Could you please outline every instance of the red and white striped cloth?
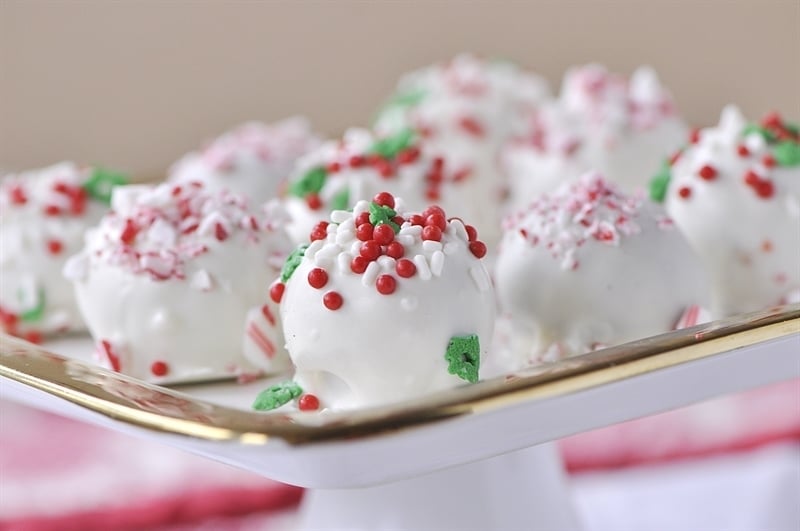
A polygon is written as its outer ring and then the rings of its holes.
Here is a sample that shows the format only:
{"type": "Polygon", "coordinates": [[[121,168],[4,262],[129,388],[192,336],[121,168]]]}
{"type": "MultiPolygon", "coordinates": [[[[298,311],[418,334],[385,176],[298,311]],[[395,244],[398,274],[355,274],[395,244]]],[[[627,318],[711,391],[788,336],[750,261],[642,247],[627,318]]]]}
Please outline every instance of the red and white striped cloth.
{"type": "MultiPolygon", "coordinates": [[[[172,531],[194,529],[234,530],[265,529],[288,529],[286,521],[303,494],[301,489],[280,484],[227,466],[144,441],[8,403],[0,403],[0,530],[41,531],[156,529],[172,531]]],[[[567,466],[573,474],[610,469],[643,470],[654,462],[686,463],[685,458],[730,453],[779,441],[800,441],[800,379],[575,436],[561,442],[567,466]]],[[[595,492],[591,482],[584,482],[583,491],[595,492]]],[[[589,528],[604,529],[597,519],[589,528]]]]}

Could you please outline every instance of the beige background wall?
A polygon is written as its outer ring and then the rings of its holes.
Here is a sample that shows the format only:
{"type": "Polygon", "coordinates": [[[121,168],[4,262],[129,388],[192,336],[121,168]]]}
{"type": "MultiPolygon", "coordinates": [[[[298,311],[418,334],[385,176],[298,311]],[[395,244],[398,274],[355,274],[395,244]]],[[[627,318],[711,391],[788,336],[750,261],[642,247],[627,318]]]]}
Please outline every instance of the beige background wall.
{"type": "Polygon", "coordinates": [[[174,159],[207,137],[248,118],[271,120],[303,111],[325,132],[335,133],[352,124],[364,124],[401,72],[465,50],[510,59],[536,70],[557,84],[566,65],[595,60],[627,74],[640,62],[654,65],[691,122],[702,125],[715,119],[724,102],[737,102],[752,116],[776,107],[796,119],[800,118],[800,0],[578,1],[488,2],[444,0],[290,2],[276,1],[246,2],[174,1],[152,2],[50,1],[27,2],[0,0],[0,168],[17,169],[45,164],[66,158],[109,165],[154,178],[174,159]]]}

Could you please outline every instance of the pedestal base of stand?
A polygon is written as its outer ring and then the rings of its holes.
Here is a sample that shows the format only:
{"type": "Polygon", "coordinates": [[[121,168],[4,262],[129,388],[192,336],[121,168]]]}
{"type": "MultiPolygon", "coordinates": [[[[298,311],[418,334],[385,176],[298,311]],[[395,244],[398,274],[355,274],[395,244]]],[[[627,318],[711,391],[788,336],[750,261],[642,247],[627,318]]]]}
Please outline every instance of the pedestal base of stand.
{"type": "Polygon", "coordinates": [[[482,461],[448,469],[419,477],[364,489],[332,490],[312,490],[306,493],[301,512],[301,527],[304,531],[335,530],[359,531],[434,530],[487,530],[568,531],[580,528],[573,509],[561,459],[553,443],[548,443],[482,461]]]}

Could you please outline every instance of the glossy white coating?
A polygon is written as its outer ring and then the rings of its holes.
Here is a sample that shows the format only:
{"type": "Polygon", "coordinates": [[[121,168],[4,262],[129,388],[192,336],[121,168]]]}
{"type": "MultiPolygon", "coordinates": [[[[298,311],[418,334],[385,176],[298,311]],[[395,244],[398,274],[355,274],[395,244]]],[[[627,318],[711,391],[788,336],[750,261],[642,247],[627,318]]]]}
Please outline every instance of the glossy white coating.
{"type": "Polygon", "coordinates": [[[289,246],[278,216],[273,211],[261,213],[248,209],[243,199],[228,192],[207,192],[200,186],[158,185],[116,188],[112,200],[113,211],[103,218],[99,226],[88,233],[84,250],[72,258],[65,267],[65,274],[74,281],[79,307],[96,342],[100,361],[106,366],[144,380],[169,383],[206,380],[284,367],[286,363],[281,343],[274,344],[274,353],[263,352],[263,364],[250,354],[248,363],[243,356],[243,339],[248,311],[267,302],[267,287],[278,272],[289,246]]]}
{"type": "Polygon", "coordinates": [[[573,184],[566,184],[553,194],[544,195],[508,219],[495,270],[495,279],[501,310],[511,322],[510,340],[504,353],[507,370],[538,362],[586,352],[673,330],[688,306],[705,304],[708,288],[702,266],[688,244],[660,207],[636,197],[626,195],[598,174],[587,174],[573,184]]]}

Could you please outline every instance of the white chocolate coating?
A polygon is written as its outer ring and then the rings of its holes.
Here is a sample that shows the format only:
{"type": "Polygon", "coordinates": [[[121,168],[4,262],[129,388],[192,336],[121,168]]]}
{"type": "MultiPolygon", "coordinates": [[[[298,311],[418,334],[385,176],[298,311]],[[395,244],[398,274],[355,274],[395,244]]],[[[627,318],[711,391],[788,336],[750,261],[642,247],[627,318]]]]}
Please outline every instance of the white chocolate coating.
{"type": "MultiPolygon", "coordinates": [[[[101,362],[111,368],[141,379],[162,383],[199,381],[285,368],[286,359],[280,343],[275,343],[272,357],[265,353],[260,364],[255,356],[244,357],[247,314],[254,307],[260,308],[267,300],[266,286],[275,277],[290,244],[274,212],[259,214],[247,208],[245,200],[226,191],[211,193],[198,186],[163,184],[158,186],[129,186],[116,189],[112,199],[112,212],[105,216],[98,227],[87,233],[85,249],[66,264],[65,273],[74,283],[79,307],[97,344],[101,362]]],[[[280,334],[273,331],[272,339],[277,342],[280,334]]]]}
{"type": "Polygon", "coordinates": [[[553,358],[581,354],[603,346],[610,346],[672,330],[689,306],[705,304],[706,284],[701,264],[679,232],[658,206],[624,194],[598,174],[587,174],[576,183],[564,185],[552,195],[545,195],[508,219],[495,270],[496,286],[501,309],[512,321],[511,345],[505,361],[510,369],[553,358]]]}
{"type": "Polygon", "coordinates": [[[792,293],[800,289],[800,165],[782,167],[771,162],[773,148],[756,132],[745,134],[746,121],[737,108],[730,106],[723,110],[718,126],[700,130],[697,142],[688,146],[673,164],[665,204],[667,210],[703,261],[712,284],[713,315],[720,317],[762,309],[774,304],[787,302],[792,293]],[[713,178],[703,178],[699,172],[706,166],[713,169],[713,178]],[[755,178],[747,182],[750,172],[755,178]]]}
{"type": "Polygon", "coordinates": [[[300,117],[293,117],[271,124],[252,122],[246,123],[224,134],[199,151],[187,154],[173,165],[168,178],[169,182],[178,183],[201,182],[210,192],[225,189],[246,198],[255,207],[279,195],[280,188],[290,174],[297,159],[318,146],[321,140],[313,133],[307,119],[300,117]]]}
{"type": "Polygon", "coordinates": [[[85,230],[96,223],[107,209],[106,205],[91,198],[82,188],[93,172],[88,168],[80,168],[69,161],[45,168],[6,176],[0,182],[0,314],[0,330],[32,338],[37,335],[74,330],[83,330],[84,326],[76,305],[72,285],[61,276],[61,271],[68,257],[81,249],[85,230]],[[42,312],[35,311],[41,306],[42,312]]]}
{"type": "Polygon", "coordinates": [[[646,188],[647,181],[665,159],[683,144],[687,131],[686,125],[678,115],[669,92],[661,85],[654,71],[648,67],[641,67],[634,72],[629,80],[610,73],[601,66],[593,64],[569,69],[565,76],[560,97],[532,114],[528,133],[512,140],[502,153],[502,166],[510,181],[512,207],[519,208],[543,193],[552,192],[563,183],[573,182],[586,171],[598,170],[630,193],[646,188]]]}
{"type": "MultiPolygon", "coordinates": [[[[403,244],[404,256],[397,260],[385,254],[370,263],[362,273],[355,273],[350,265],[364,244],[355,237],[355,220],[368,209],[368,201],[359,201],[352,212],[334,211],[325,238],[311,242],[295,271],[286,282],[280,308],[288,350],[296,369],[295,381],[308,393],[317,396],[323,409],[347,409],[385,404],[464,384],[464,380],[449,373],[445,353],[452,336],[477,334],[480,344],[480,355],[483,361],[488,350],[494,322],[494,295],[489,276],[480,259],[470,249],[470,241],[464,225],[458,220],[449,221],[439,241],[423,240],[423,228],[404,221],[394,241],[403,244]],[[318,288],[312,286],[309,275],[317,267],[327,273],[327,282],[318,288]],[[339,309],[329,309],[324,301],[330,292],[337,292],[343,300],[339,309]],[[384,274],[392,277],[397,285],[393,292],[384,294],[377,288],[385,281],[384,274]],[[401,275],[398,265],[403,259],[414,263],[414,273],[407,277],[401,275]]],[[[397,198],[395,211],[408,220],[401,200],[397,198]]]]}

